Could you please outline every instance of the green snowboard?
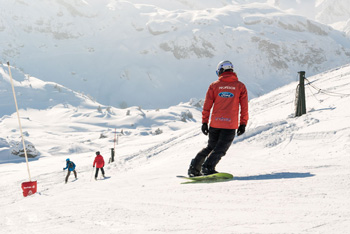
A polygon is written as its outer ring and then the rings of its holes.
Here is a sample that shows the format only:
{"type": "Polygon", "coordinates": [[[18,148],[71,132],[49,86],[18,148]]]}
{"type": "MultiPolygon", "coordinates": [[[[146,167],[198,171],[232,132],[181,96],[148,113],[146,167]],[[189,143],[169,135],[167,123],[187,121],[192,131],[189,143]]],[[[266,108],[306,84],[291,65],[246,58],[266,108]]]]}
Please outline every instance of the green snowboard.
{"type": "Polygon", "coordinates": [[[224,181],[231,180],[233,179],[233,175],[228,173],[216,173],[214,174],[213,174],[205,176],[190,177],[182,176],[178,176],[176,177],[181,178],[189,180],[189,181],[183,183],[205,183],[216,182],[220,182],[224,181]]]}

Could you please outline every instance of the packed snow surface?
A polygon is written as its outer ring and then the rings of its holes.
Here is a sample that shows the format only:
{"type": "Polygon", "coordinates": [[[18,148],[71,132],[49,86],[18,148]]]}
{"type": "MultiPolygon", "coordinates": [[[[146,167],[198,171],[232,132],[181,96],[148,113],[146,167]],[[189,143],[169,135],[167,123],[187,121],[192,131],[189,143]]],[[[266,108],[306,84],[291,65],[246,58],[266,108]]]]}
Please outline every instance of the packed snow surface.
{"type": "MultiPolygon", "coordinates": [[[[250,118],[245,134],[236,138],[226,155],[217,166],[218,171],[233,173],[234,180],[218,183],[180,184],[185,181],[175,175],[186,175],[190,161],[206,144],[208,138],[201,133],[201,113],[200,102],[194,100],[164,109],[144,109],[136,106],[123,109],[101,105],[87,97],[54,83],[45,82],[33,77],[27,77],[13,69],[25,139],[35,145],[40,155],[29,162],[32,179],[38,182],[38,192],[30,197],[23,198],[20,184],[29,179],[24,159],[10,154],[10,141],[20,141],[17,119],[11,95],[2,106],[3,115],[0,121],[0,207],[1,211],[0,226],[1,233],[13,234],[32,233],[82,233],[86,234],[105,233],[329,233],[347,233],[350,228],[350,107],[350,66],[348,65],[307,78],[306,93],[307,114],[294,118],[294,106],[297,81],[248,102],[250,118]],[[115,134],[117,139],[115,162],[105,165],[106,174],[110,179],[93,181],[93,163],[95,151],[100,150],[107,163],[110,157],[110,148],[114,147],[115,134]],[[64,184],[66,158],[70,158],[77,166],[78,180],[74,181],[72,174],[68,183],[64,184]],[[35,109],[30,102],[38,103],[35,109]]],[[[0,66],[0,94],[2,100],[10,94],[7,66],[0,66]]]]}

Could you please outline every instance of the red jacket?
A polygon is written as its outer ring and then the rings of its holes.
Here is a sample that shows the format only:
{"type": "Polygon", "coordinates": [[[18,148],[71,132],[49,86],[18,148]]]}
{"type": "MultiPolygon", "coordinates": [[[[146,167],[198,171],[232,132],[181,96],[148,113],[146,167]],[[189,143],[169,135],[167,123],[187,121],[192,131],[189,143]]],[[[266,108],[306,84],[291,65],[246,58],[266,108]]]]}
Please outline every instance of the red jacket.
{"type": "Polygon", "coordinates": [[[96,163],[96,167],[98,168],[100,168],[104,167],[104,160],[102,156],[101,155],[97,155],[95,158],[93,165],[94,167],[96,163]]]}
{"type": "Polygon", "coordinates": [[[212,111],[210,121],[210,127],[216,128],[231,129],[238,129],[239,124],[247,125],[248,119],[248,99],[247,90],[244,84],[238,80],[236,73],[227,71],[221,74],[218,80],[212,83],[207,91],[202,113],[202,123],[208,123],[211,109],[212,111]],[[239,119],[239,111],[241,108],[240,115],[239,119]]]}

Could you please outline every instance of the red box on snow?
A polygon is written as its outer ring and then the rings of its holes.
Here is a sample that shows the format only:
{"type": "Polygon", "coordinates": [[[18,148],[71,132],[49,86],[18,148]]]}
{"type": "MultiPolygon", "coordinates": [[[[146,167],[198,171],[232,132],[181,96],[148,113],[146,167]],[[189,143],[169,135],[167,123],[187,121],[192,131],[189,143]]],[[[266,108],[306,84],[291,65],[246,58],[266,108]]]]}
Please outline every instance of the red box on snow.
{"type": "Polygon", "coordinates": [[[23,182],[22,184],[23,196],[25,197],[29,195],[35,194],[37,191],[37,181],[31,181],[29,182],[23,182]]]}

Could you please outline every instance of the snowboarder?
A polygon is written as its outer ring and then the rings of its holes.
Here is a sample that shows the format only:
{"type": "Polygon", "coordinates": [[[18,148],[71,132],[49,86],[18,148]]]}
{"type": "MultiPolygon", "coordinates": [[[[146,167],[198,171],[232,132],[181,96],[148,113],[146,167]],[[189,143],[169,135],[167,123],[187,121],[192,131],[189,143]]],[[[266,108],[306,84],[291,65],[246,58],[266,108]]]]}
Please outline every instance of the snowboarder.
{"type": "Polygon", "coordinates": [[[105,162],[104,164],[104,160],[102,154],[101,156],[99,150],[98,152],[97,150],[95,159],[93,165],[94,168],[96,163],[96,167],[95,180],[97,180],[99,169],[101,169],[102,175],[105,179],[105,175],[104,168],[103,169],[105,162]]]}
{"type": "Polygon", "coordinates": [[[215,168],[220,160],[226,153],[232,143],[236,133],[236,128],[238,136],[244,133],[248,120],[248,99],[247,90],[244,84],[238,80],[237,76],[230,61],[223,61],[218,64],[216,72],[219,78],[209,86],[203,107],[202,116],[202,133],[206,135],[210,134],[207,147],[201,150],[191,162],[188,172],[188,176],[192,177],[204,175],[208,175],[216,173],[215,168]],[[209,115],[210,117],[210,126],[208,129],[209,115]],[[239,110],[241,110],[239,120],[239,110]]]}
{"type": "Polygon", "coordinates": [[[75,171],[76,166],[72,160],[71,162],[69,158],[67,158],[66,161],[66,167],[62,169],[64,170],[68,169],[68,171],[67,175],[65,179],[65,183],[67,183],[71,172],[73,171],[75,178],[76,180],[77,178],[77,174],[76,169],[75,171]]]}

